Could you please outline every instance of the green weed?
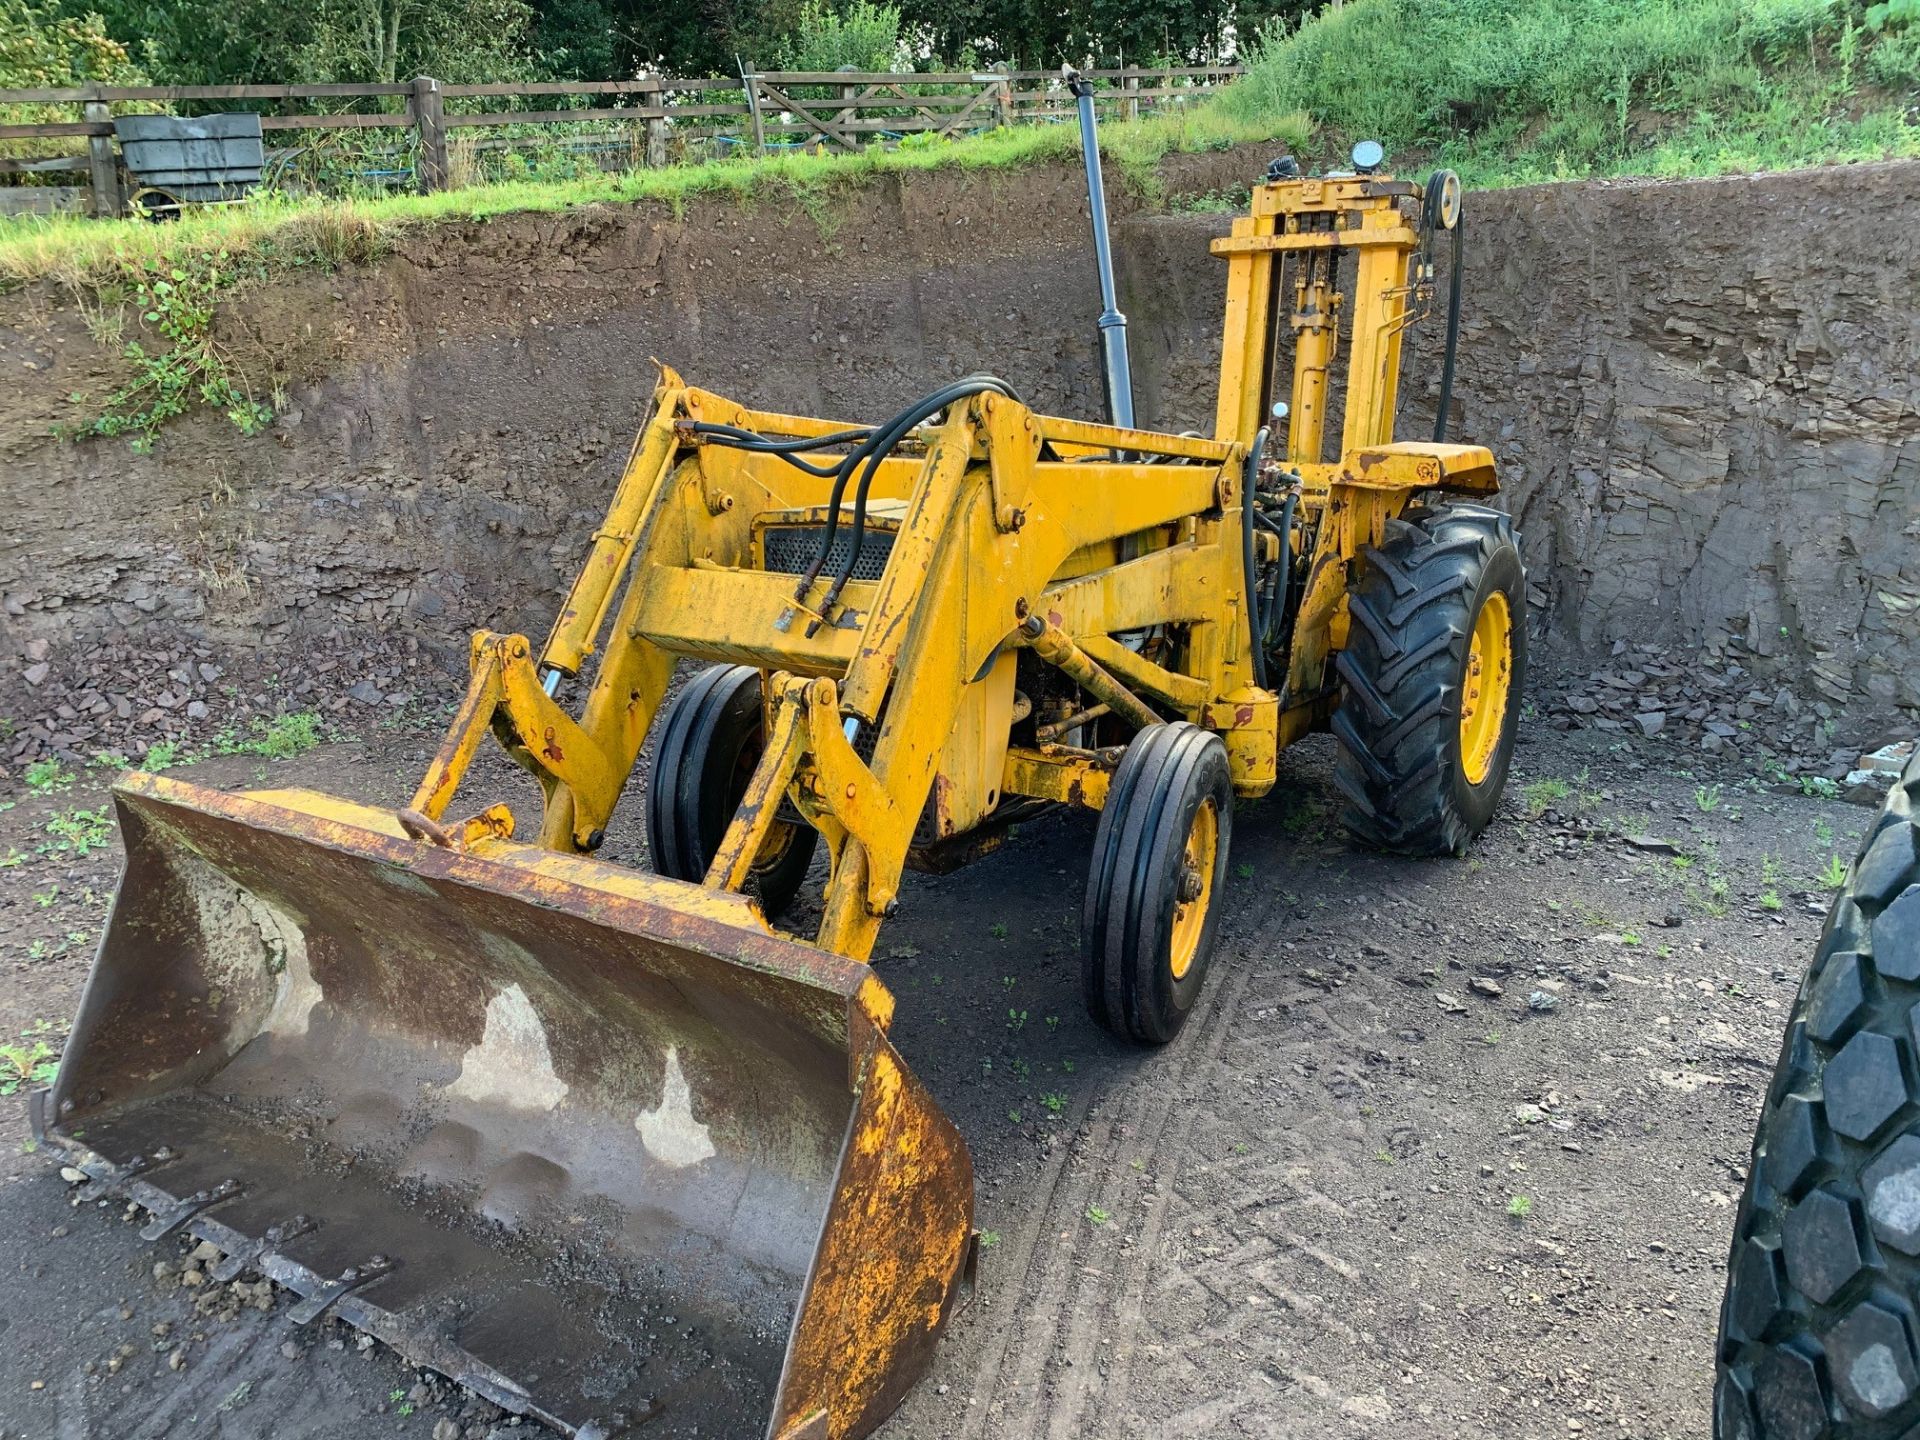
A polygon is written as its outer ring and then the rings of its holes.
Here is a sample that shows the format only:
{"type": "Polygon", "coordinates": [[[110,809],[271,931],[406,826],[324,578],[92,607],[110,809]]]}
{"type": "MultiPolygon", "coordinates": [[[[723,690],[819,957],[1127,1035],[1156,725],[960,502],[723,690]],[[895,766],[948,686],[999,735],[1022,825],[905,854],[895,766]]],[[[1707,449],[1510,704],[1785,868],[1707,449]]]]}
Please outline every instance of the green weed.
{"type": "Polygon", "coordinates": [[[1095,1204],[1089,1204],[1084,1211],[1085,1218],[1094,1225],[1103,1226],[1107,1224],[1111,1218],[1110,1212],[1095,1204]]]}
{"type": "Polygon", "coordinates": [[[52,757],[44,757],[28,764],[21,775],[30,792],[42,795],[71,788],[74,777],[61,761],[52,757]]]}
{"type": "Polygon", "coordinates": [[[1052,1113],[1057,1115],[1063,1111],[1067,1103],[1067,1095],[1057,1092],[1052,1092],[1041,1095],[1041,1103],[1052,1113]]]}
{"type": "Polygon", "coordinates": [[[1762,909],[1771,912],[1781,910],[1783,902],[1778,892],[1769,888],[1761,893],[1757,902],[1762,909]]]}
{"type": "Polygon", "coordinates": [[[38,1086],[51,1084],[57,1072],[58,1059],[57,1052],[43,1040],[35,1040],[26,1045],[0,1045],[0,1096],[12,1096],[29,1085],[38,1086]]]}
{"type": "Polygon", "coordinates": [[[78,809],[53,815],[46,823],[45,830],[53,839],[42,849],[83,857],[111,842],[114,832],[114,824],[108,809],[103,807],[97,810],[78,809]]]}
{"type": "Polygon", "coordinates": [[[1838,855],[1830,855],[1826,865],[1817,877],[1818,882],[1825,888],[1838,890],[1844,886],[1848,868],[1838,855]]]}
{"type": "Polygon", "coordinates": [[[255,718],[244,734],[232,729],[222,731],[213,738],[212,752],[221,755],[252,755],[274,760],[292,759],[315,748],[323,737],[323,721],[315,711],[284,713],[271,719],[255,718]]]}
{"type": "Polygon", "coordinates": [[[1522,788],[1522,798],[1528,817],[1537,817],[1573,793],[1573,787],[1566,781],[1551,776],[1527,782],[1522,788]]]}
{"type": "MultiPolygon", "coordinates": [[[[218,297],[238,279],[226,250],[174,264],[146,261],[132,281],[132,289],[142,320],[165,344],[151,348],[140,340],[127,341],[120,353],[133,371],[130,379],[101,402],[95,415],[79,424],[60,427],[67,437],[127,435],[135,452],[149,451],[160,427],[199,403],[221,411],[245,434],[256,434],[273,418],[272,406],[255,398],[229,367],[225,351],[214,339],[212,326],[218,297]]],[[[70,396],[75,404],[90,405],[85,393],[70,396]]]]}
{"type": "Polygon", "coordinates": [[[1506,1207],[1506,1213],[1512,1218],[1524,1220],[1531,1215],[1533,1203],[1531,1197],[1525,1194],[1516,1194],[1510,1197],[1506,1207]]]}
{"type": "Polygon", "coordinates": [[[1722,788],[1719,784],[1697,787],[1695,794],[1696,808],[1702,813],[1712,813],[1720,808],[1722,797],[1722,788]]]}

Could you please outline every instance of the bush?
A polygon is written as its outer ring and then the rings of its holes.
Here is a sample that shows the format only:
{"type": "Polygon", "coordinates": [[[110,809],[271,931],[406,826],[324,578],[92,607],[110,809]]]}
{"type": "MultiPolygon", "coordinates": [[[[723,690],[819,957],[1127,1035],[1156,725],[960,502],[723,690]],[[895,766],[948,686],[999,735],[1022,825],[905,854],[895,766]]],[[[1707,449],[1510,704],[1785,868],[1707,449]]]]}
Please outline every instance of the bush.
{"type": "Polygon", "coordinates": [[[1883,37],[1869,52],[1866,63],[1867,74],[1875,83],[1890,90],[1907,91],[1920,89],[1920,30],[1910,27],[1883,37]]]}
{"type": "Polygon", "coordinates": [[[91,82],[125,85],[145,83],[125,46],[109,37],[98,14],[69,18],[22,0],[0,0],[0,89],[63,88],[91,82]]]}
{"type": "MultiPolygon", "coordinates": [[[[66,88],[93,82],[120,85],[146,84],[146,77],[133,63],[127,47],[109,37],[98,14],[67,17],[21,0],[0,0],[0,89],[66,88]]],[[[74,150],[70,138],[0,141],[0,157],[15,159],[47,158],[74,150]]],[[[8,107],[6,122],[22,124],[72,121],[74,107],[63,105],[24,105],[8,107]]],[[[32,175],[0,176],[0,183],[33,183],[32,175]]]]}
{"type": "Polygon", "coordinates": [[[1750,0],[1750,11],[1740,24],[1740,36],[1754,52],[1776,62],[1804,53],[1810,54],[1815,37],[1836,29],[1839,21],[1834,0],[1750,0]]]}
{"type": "Polygon", "coordinates": [[[779,68],[794,71],[828,71],[849,68],[859,71],[884,71],[913,68],[901,51],[899,37],[901,13],[897,6],[852,0],[844,11],[837,10],[825,0],[804,0],[794,33],[782,40],[779,50],[779,68]]]}

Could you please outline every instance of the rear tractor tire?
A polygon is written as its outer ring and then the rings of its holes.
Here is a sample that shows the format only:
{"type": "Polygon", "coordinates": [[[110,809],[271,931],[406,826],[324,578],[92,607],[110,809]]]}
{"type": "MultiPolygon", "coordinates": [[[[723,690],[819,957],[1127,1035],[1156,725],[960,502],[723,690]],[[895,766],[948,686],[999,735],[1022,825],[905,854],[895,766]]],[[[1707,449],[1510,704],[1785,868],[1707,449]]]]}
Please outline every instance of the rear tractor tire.
{"type": "Polygon", "coordinates": [[[1524,571],[1509,516],[1487,508],[1463,504],[1415,511],[1389,523],[1382,545],[1364,550],[1359,578],[1349,597],[1348,643],[1334,662],[1344,690],[1332,727],[1340,746],[1335,778],[1344,799],[1342,822],[1355,838],[1381,849],[1421,856],[1461,854],[1492,818],[1508,773],[1521,702],[1526,656],[1524,571]]]}
{"type": "MultiPolygon", "coordinates": [[[[749,666],[712,666],[698,673],[668,704],[646,796],[646,834],[656,873],[695,884],[703,880],[765,748],[760,674],[749,666]]],[[[787,909],[803,883],[817,846],[818,832],[804,823],[776,821],[749,878],[769,918],[787,909]]]]}
{"type": "Polygon", "coordinates": [[[1097,826],[1082,928],[1082,970],[1085,1001],[1092,1017],[1116,1036],[1158,1045],[1174,1039],[1199,996],[1214,947],[1231,833],[1232,789],[1225,747],[1218,736],[1186,722],[1147,726],[1137,734],[1119,763],[1097,826]]]}
{"type": "Polygon", "coordinates": [[[1713,1427],[1717,1440],[1886,1440],[1920,1433],[1920,1158],[1920,1077],[1914,1061],[1920,1018],[1920,759],[1893,788],[1843,884],[1788,1020],[1782,1052],[1759,1119],[1745,1192],[1737,1214],[1720,1325],[1713,1427]]]}

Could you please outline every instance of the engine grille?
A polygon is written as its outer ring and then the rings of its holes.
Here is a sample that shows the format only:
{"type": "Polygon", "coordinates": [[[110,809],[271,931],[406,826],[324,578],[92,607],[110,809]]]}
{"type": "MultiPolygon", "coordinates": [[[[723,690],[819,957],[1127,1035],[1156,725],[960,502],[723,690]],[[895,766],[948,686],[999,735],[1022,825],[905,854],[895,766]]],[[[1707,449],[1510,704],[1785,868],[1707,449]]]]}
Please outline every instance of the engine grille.
{"type": "MultiPolygon", "coordinates": [[[[824,525],[782,525],[766,527],[762,536],[764,567],[769,572],[795,574],[803,573],[816,555],[824,525]]],[[[881,530],[869,525],[864,535],[861,551],[852,571],[852,579],[874,581],[881,577],[897,536],[891,529],[881,530]]],[[[842,522],[837,531],[822,573],[829,577],[837,575],[846,562],[852,543],[851,526],[842,522]]]]}

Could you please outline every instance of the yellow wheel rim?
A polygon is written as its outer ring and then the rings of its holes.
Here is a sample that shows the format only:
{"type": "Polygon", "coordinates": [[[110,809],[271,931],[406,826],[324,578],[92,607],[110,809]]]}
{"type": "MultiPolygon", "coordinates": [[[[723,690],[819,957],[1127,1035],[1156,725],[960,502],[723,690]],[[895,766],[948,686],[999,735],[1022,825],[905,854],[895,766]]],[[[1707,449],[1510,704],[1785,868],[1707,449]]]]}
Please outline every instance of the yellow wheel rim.
{"type": "Polygon", "coordinates": [[[1197,955],[1211,901],[1219,840],[1219,818],[1213,799],[1204,802],[1196,814],[1185,844],[1172,928],[1170,955],[1171,972],[1175,980],[1183,979],[1191,968],[1197,955]]]}
{"type": "Polygon", "coordinates": [[[1468,783],[1478,786],[1486,781],[1501,741],[1512,681],[1513,659],[1511,610],[1505,593],[1496,590],[1489,595],[1475,618],[1463,681],[1459,721],[1461,762],[1468,783]]]}

